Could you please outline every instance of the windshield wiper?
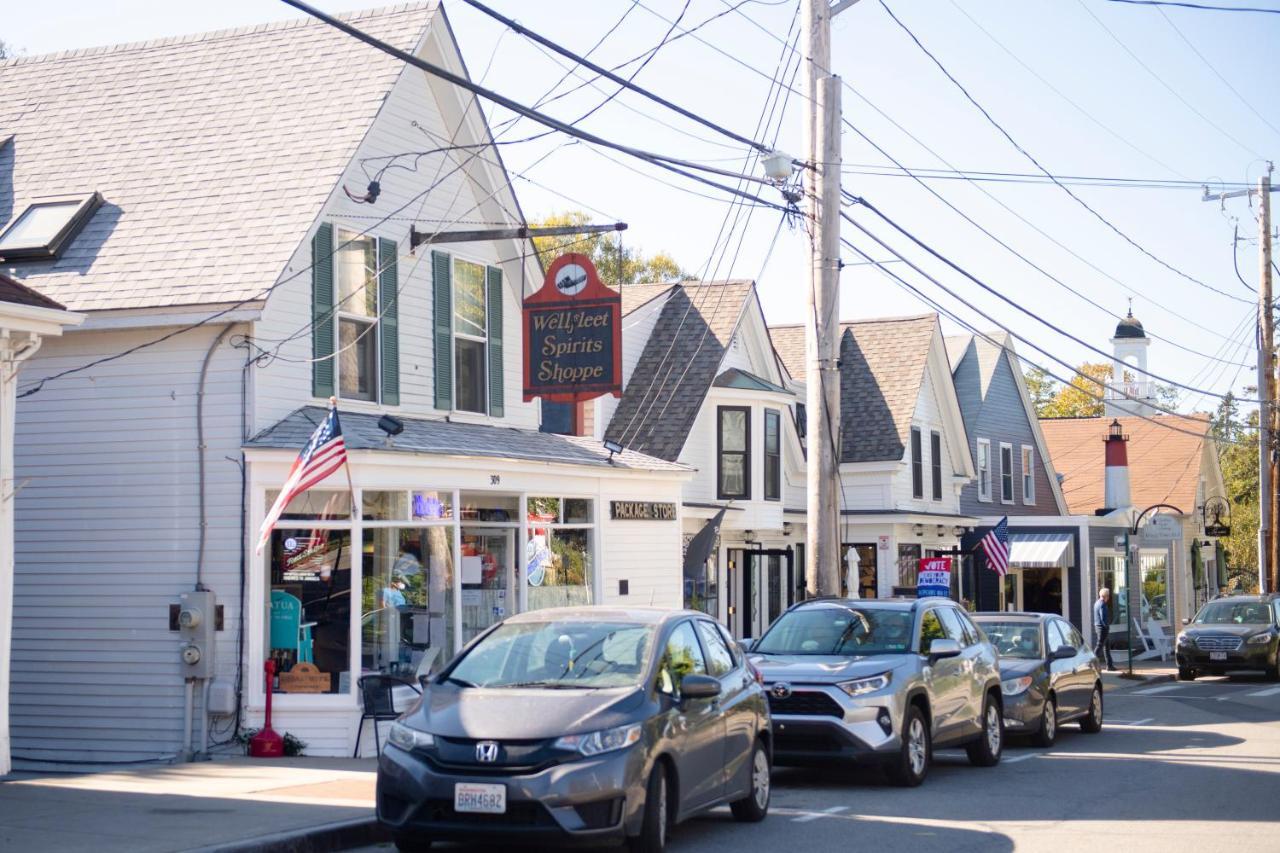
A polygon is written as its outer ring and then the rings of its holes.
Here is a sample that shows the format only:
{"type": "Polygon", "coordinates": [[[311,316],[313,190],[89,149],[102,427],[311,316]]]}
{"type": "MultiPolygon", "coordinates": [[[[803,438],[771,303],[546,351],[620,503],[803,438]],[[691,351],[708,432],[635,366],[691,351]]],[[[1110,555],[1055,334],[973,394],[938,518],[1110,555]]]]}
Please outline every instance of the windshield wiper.
{"type": "Polygon", "coordinates": [[[473,688],[477,686],[473,683],[451,675],[445,678],[444,681],[453,683],[464,688],[473,688]]]}
{"type": "Polygon", "coordinates": [[[569,684],[560,682],[544,681],[528,681],[499,685],[492,685],[508,688],[521,688],[532,687],[548,689],[598,689],[598,688],[581,685],[569,684]]]}

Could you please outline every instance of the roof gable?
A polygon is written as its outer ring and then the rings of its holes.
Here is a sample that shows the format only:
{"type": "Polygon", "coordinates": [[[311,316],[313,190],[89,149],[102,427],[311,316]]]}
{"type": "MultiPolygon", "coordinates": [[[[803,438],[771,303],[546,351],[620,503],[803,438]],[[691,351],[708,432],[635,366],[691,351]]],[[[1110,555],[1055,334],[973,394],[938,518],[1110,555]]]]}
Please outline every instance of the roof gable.
{"type": "Polygon", "coordinates": [[[903,458],[910,425],[920,394],[937,324],[937,317],[931,314],[917,317],[865,321],[843,324],[840,347],[842,462],[898,461],[903,458]]]}
{"type": "Polygon", "coordinates": [[[16,280],[0,272],[0,302],[52,309],[64,309],[64,306],[16,280]]]}
{"type": "MultiPolygon", "coordinates": [[[[19,216],[35,196],[99,191],[106,201],[57,261],[24,264],[18,269],[40,291],[76,310],[140,308],[256,300],[276,281],[332,191],[404,65],[314,19],[0,62],[0,126],[15,137],[0,149],[0,222],[19,216]]],[[[376,37],[408,50],[416,49],[438,4],[432,2],[343,16],[376,37]]]]}

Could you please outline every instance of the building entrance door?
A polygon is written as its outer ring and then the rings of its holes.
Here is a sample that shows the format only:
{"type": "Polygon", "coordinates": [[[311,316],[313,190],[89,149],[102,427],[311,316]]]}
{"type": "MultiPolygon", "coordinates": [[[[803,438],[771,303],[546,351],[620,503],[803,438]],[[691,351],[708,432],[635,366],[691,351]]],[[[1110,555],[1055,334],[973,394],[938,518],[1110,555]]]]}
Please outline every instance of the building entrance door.
{"type": "Polygon", "coordinates": [[[466,643],[490,626],[516,611],[514,592],[514,529],[463,526],[461,531],[462,549],[461,555],[462,643],[466,643]]]}
{"type": "Polygon", "coordinates": [[[730,549],[729,564],[726,581],[728,586],[728,619],[730,630],[738,638],[759,638],[773,621],[795,601],[796,584],[794,554],[791,549],[776,549],[760,550],[730,549]]]}

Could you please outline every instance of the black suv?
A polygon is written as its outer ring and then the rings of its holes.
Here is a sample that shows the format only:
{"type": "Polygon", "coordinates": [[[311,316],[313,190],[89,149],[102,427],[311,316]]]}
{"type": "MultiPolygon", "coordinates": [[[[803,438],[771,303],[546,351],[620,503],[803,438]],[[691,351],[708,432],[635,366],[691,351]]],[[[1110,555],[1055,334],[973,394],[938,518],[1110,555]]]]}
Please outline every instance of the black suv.
{"type": "Polygon", "coordinates": [[[1206,603],[1177,637],[1176,654],[1179,680],[1192,680],[1199,675],[1220,675],[1236,671],[1255,670],[1264,672],[1271,681],[1280,680],[1280,594],[1226,596],[1206,603]]]}

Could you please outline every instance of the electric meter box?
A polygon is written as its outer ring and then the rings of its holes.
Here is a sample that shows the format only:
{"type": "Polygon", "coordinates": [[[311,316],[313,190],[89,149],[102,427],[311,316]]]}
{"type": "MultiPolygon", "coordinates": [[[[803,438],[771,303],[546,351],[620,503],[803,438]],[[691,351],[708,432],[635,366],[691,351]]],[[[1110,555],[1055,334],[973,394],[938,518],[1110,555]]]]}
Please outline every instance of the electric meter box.
{"type": "Polygon", "coordinates": [[[183,677],[205,679],[213,677],[213,663],[216,632],[216,600],[213,591],[199,590],[182,593],[179,598],[178,626],[182,642],[179,648],[179,655],[183,665],[183,677]]]}

